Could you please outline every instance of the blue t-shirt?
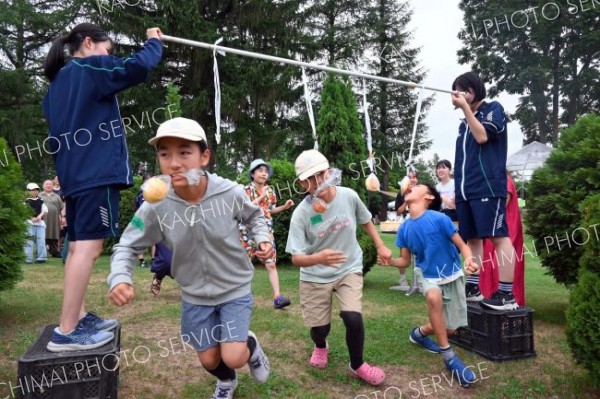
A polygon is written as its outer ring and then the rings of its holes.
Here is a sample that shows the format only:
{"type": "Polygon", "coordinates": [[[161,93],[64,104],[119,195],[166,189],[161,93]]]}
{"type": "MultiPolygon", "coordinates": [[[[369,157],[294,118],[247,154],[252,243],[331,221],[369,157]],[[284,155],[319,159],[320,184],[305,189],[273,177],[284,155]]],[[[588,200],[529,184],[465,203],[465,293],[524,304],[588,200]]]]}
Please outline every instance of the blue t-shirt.
{"type": "Polygon", "coordinates": [[[474,115],[484,127],[489,141],[483,144],[478,144],[465,120],[463,120],[459,128],[459,132],[456,142],[454,179],[455,177],[456,202],[460,202],[475,199],[497,197],[506,198],[506,190],[507,186],[506,177],[507,145],[507,121],[504,109],[500,103],[495,101],[488,103],[483,102],[474,115]]]}
{"type": "Polygon", "coordinates": [[[397,232],[396,245],[401,248],[408,248],[415,256],[416,266],[422,269],[424,278],[433,283],[444,284],[455,280],[463,275],[461,261],[458,251],[451,238],[457,231],[455,226],[447,216],[439,212],[427,210],[419,217],[415,219],[410,218],[405,221],[397,232]]]}
{"type": "Polygon", "coordinates": [[[68,197],[85,190],[97,187],[112,185],[122,188],[133,186],[133,180],[123,125],[116,96],[119,92],[146,80],[150,72],[160,61],[162,54],[162,42],[154,38],[148,40],[140,51],[128,58],[121,58],[105,55],[98,55],[81,58],[74,58],[67,62],[50,84],[42,103],[44,114],[49,126],[49,134],[44,143],[45,149],[54,156],[57,172],[64,195],[68,197]]]}

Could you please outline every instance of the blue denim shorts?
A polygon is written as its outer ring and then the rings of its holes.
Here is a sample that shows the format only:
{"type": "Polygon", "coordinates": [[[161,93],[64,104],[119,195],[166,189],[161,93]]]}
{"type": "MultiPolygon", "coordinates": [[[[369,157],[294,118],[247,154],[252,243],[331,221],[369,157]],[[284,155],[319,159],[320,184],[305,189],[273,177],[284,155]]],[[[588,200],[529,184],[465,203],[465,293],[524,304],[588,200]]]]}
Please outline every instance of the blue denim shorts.
{"type": "Polygon", "coordinates": [[[182,300],[181,326],[181,333],[182,341],[186,342],[192,345],[196,350],[201,352],[216,346],[223,342],[246,342],[251,318],[253,302],[252,294],[248,294],[244,296],[216,306],[193,305],[182,300]]]}

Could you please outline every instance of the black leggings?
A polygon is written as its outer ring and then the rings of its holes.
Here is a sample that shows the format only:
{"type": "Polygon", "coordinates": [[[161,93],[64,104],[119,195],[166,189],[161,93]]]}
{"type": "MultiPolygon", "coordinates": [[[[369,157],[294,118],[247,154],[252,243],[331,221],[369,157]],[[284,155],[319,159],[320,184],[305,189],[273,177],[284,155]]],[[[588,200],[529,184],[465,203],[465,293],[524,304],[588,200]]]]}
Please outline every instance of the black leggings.
{"type": "MultiPolygon", "coordinates": [[[[364,325],[361,313],[344,311],[339,313],[342,319],[346,328],[346,342],[349,353],[351,366],[353,370],[358,369],[363,363],[364,337],[364,325]]],[[[326,338],[330,331],[331,325],[328,324],[323,326],[313,327],[310,331],[312,340],[318,348],[326,348],[326,338]]]]}

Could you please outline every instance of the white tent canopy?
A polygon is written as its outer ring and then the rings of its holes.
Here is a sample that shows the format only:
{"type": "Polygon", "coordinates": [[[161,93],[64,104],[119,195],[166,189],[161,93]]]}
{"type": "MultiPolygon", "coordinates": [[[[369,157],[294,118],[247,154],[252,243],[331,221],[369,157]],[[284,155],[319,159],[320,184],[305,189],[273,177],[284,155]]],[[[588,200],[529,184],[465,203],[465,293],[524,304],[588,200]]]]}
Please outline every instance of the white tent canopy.
{"type": "Polygon", "coordinates": [[[547,145],[535,141],[520,149],[520,150],[507,158],[507,169],[511,172],[516,172],[522,179],[527,180],[530,178],[534,170],[542,166],[553,150],[553,148],[547,145]]]}

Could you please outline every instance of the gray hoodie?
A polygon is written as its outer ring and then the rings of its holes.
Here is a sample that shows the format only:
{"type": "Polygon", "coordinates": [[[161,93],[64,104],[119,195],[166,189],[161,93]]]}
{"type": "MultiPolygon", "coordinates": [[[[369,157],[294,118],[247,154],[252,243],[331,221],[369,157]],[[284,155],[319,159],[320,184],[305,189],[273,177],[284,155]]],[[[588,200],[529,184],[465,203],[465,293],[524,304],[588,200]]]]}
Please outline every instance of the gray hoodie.
{"type": "Polygon", "coordinates": [[[206,193],[196,205],[189,203],[177,196],[171,187],[166,199],[155,204],[145,202],[138,210],[120,238],[120,242],[113,247],[113,254],[111,258],[111,272],[107,280],[110,289],[121,283],[132,284],[132,273],[137,262],[137,254],[156,243],[163,242],[173,250],[171,274],[180,285],[182,298],[186,302],[199,305],[214,306],[243,296],[251,292],[251,280],[253,276],[253,267],[246,252],[240,241],[238,224],[242,219],[250,226],[257,244],[264,242],[272,243],[262,210],[247,198],[241,185],[207,172],[208,182],[206,193]]]}

